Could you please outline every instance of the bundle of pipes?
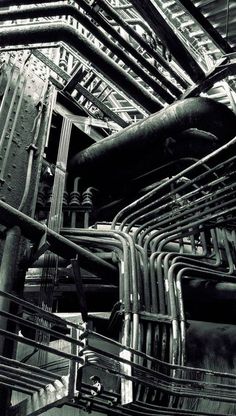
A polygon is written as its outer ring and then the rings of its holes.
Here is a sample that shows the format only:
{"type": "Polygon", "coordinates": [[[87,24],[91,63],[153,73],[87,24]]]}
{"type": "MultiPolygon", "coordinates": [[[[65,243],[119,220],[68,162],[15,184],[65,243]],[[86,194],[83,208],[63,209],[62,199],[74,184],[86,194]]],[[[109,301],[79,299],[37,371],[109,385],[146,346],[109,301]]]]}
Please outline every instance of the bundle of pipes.
{"type": "MultiPolygon", "coordinates": [[[[234,400],[229,398],[224,389],[225,372],[231,373],[235,358],[232,354],[232,348],[236,339],[236,331],[227,318],[227,309],[221,312],[221,318],[225,319],[227,323],[201,323],[202,314],[197,310],[194,322],[186,316],[185,306],[186,286],[197,290],[202,287],[207,288],[210,282],[218,296],[223,300],[225,295],[232,293],[231,300],[236,289],[235,280],[235,254],[236,241],[235,237],[236,165],[236,156],[229,157],[235,148],[236,138],[173,177],[168,179],[119,212],[114,219],[110,231],[94,230],[63,229],[66,237],[74,242],[100,248],[106,246],[109,250],[114,246],[120,261],[120,284],[119,294],[123,316],[123,324],[120,330],[120,340],[124,346],[133,349],[132,379],[135,383],[135,402],[140,410],[142,403],[151,403],[159,407],[162,403],[171,411],[177,408],[187,412],[195,402],[196,414],[200,414],[208,408],[216,415],[235,411],[234,400]],[[185,377],[192,377],[184,375],[187,370],[186,364],[196,365],[200,363],[203,368],[217,371],[213,389],[207,391],[211,384],[210,373],[192,369],[192,376],[196,379],[189,390],[176,384],[185,377]],[[201,346],[202,359],[197,361],[191,350],[193,339],[201,346]],[[214,342],[224,352],[218,351],[218,361],[211,360],[212,348],[215,350],[214,342]],[[206,383],[204,398],[198,391],[197,382],[206,383]],[[163,381],[168,374],[172,381],[169,387],[163,381]],[[227,354],[225,343],[231,339],[231,348],[227,354]],[[135,376],[137,369],[139,376],[143,370],[143,381],[135,376]],[[215,339],[206,340],[206,330],[215,339]],[[163,369],[164,361],[168,362],[173,366],[163,369]],[[158,371],[164,371],[157,383],[158,375],[158,371]],[[146,357],[156,357],[158,362],[150,360],[146,357]],[[139,356],[137,350],[145,354],[139,356]],[[152,385],[148,382],[152,376],[152,385]]],[[[104,357],[101,366],[105,371],[108,358],[104,357]]],[[[211,300],[211,289],[206,292],[211,300]]],[[[236,383],[231,378],[232,390],[236,383]]],[[[197,300],[192,300],[197,309],[197,300]]],[[[99,356],[105,354],[99,350],[99,356]]]]}
{"type": "MultiPolygon", "coordinates": [[[[186,81],[173,71],[166,61],[143,40],[135,31],[130,28],[135,39],[138,38],[149,55],[154,56],[169,73],[168,77],[164,76],[162,72],[151,60],[140,53],[115,30],[106,18],[95,10],[83,0],[78,0],[78,5],[86,12],[84,13],[74,6],[66,4],[40,4],[45,2],[38,2],[37,7],[21,7],[21,9],[0,12],[0,21],[5,21],[64,16],[71,16],[101,43],[99,50],[94,44],[71,25],[59,22],[43,23],[34,23],[34,25],[24,25],[1,28],[1,35],[0,46],[28,44],[29,38],[31,44],[39,43],[52,42],[60,40],[65,42],[72,46],[108,79],[143,108],[152,113],[162,108],[165,102],[170,103],[180,96],[187,85],[186,81]],[[114,54],[123,64],[119,65],[109,57],[110,53],[114,54]],[[128,70],[123,69],[121,65],[126,65],[128,70]],[[141,82],[136,81],[136,77],[140,77],[141,82]],[[100,29],[99,24],[107,33],[100,29]],[[172,76],[177,82],[171,81],[172,76]]],[[[11,6],[19,3],[15,0],[4,0],[0,6],[11,6]]],[[[36,5],[32,0],[25,0],[24,4],[36,5]]],[[[53,2],[49,0],[45,3],[53,2]]]]}
{"type": "MultiPolygon", "coordinates": [[[[203,130],[193,130],[198,139],[202,138],[200,145],[204,149],[198,149],[199,142],[189,143],[193,150],[192,156],[198,156],[208,152],[215,145],[222,146],[174,176],[165,180],[141,197],[122,209],[115,217],[110,230],[103,235],[106,239],[122,238],[127,241],[130,258],[125,253],[120,260],[126,266],[120,268],[120,297],[124,315],[121,341],[124,345],[143,352],[148,356],[156,357],[175,365],[196,364],[189,347],[194,336],[201,345],[204,331],[199,335],[199,328],[204,324],[192,323],[190,319],[186,327],[185,298],[185,287],[207,288],[210,281],[222,300],[229,291],[235,291],[235,213],[236,183],[235,178],[236,158],[228,156],[235,151],[236,138],[232,139],[235,133],[235,115],[223,105],[207,99],[198,98],[176,103],[143,121],[99,142],[75,156],[69,166],[89,181],[98,183],[100,187],[106,187],[110,177],[117,176],[117,183],[134,177],[141,173],[141,163],[145,163],[143,173],[149,169],[170,159],[170,155],[164,159],[166,139],[175,134],[179,157],[185,157],[186,132],[190,128],[203,130]],[[209,149],[203,144],[209,141],[209,149]]],[[[187,411],[192,405],[190,399],[176,400],[177,394],[163,396],[160,389],[135,385],[135,399],[139,402],[165,403],[168,408],[178,407],[187,411]]],[[[208,407],[216,414],[224,411],[235,412],[233,401],[227,405],[218,403],[222,400],[212,394],[195,402],[197,413],[204,410],[208,407]]],[[[221,363],[211,362],[209,348],[202,348],[202,366],[215,370],[232,372],[234,357],[227,353],[220,357],[221,363]]],[[[216,327],[213,323],[210,327],[219,347],[226,348],[220,332],[225,331],[230,334],[234,344],[236,333],[225,310],[221,318],[227,322],[216,327]]],[[[67,238],[80,242],[84,241],[81,233],[74,229],[65,231],[67,238]]],[[[157,365],[133,356],[133,361],[155,371],[157,365]]],[[[96,241],[104,231],[92,230],[87,233],[96,241]]],[[[194,320],[202,320],[202,314],[195,312],[194,320]]],[[[189,397],[187,393],[181,390],[182,398],[189,397]]],[[[177,373],[173,370],[168,373],[175,377],[177,373]]],[[[206,316],[204,320],[210,320],[210,316],[206,316]]],[[[212,291],[208,290],[209,298],[212,291]]],[[[207,375],[203,379],[207,382],[207,375]]]]}

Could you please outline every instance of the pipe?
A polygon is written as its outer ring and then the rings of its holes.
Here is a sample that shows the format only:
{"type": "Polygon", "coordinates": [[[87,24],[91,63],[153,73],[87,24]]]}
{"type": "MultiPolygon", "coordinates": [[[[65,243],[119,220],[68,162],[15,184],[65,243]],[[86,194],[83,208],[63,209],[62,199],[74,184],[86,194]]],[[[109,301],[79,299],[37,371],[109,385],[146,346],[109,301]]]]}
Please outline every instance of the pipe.
{"type": "MultiPolygon", "coordinates": [[[[21,233],[19,227],[13,227],[7,231],[3,252],[0,271],[0,291],[16,291],[16,285],[17,287],[16,278],[16,270],[20,245],[21,233]]],[[[0,402],[1,412],[2,416],[7,416],[10,403],[11,394],[11,390],[2,386],[0,389],[0,402]]],[[[5,355],[9,358],[14,358],[15,348],[14,343],[1,337],[0,338],[0,355],[5,355]]],[[[0,311],[4,310],[9,311],[11,307],[11,303],[6,299],[0,296],[0,311]]],[[[7,329],[8,325],[7,321],[1,318],[0,319],[0,327],[6,329],[7,329]]]]}
{"type": "MultiPolygon", "coordinates": [[[[96,21],[124,47],[131,55],[129,55],[119,46],[115,43],[84,14],[74,7],[75,6],[62,4],[63,5],[50,5],[32,8],[33,7],[26,7],[12,11],[0,12],[0,21],[15,20],[30,18],[35,18],[61,16],[72,16],[96,37],[100,41],[127,65],[150,86],[164,99],[169,103],[175,99],[155,80],[146,72],[141,68],[144,67],[151,73],[176,96],[180,96],[181,91],[167,79],[129,43],[113,28],[109,24],[106,20],[96,13],[95,16],[93,11],[92,16],[96,17],[96,21]],[[139,63],[136,62],[133,58],[137,59],[139,63]]],[[[88,6],[88,10],[91,10],[88,6]]]]}
{"type": "MultiPolygon", "coordinates": [[[[75,155],[69,162],[69,171],[78,172],[82,176],[94,183],[99,183],[106,186],[109,181],[116,182],[136,177],[139,173],[145,169],[150,171],[153,165],[163,164],[163,161],[170,159],[171,155],[166,154],[168,150],[168,144],[166,140],[173,135],[174,137],[183,131],[192,128],[199,129],[213,134],[219,137],[221,144],[233,137],[236,118],[233,112],[222,104],[206,98],[194,98],[177,102],[159,112],[104,139],[75,155]]],[[[205,148],[203,147],[201,156],[203,156],[205,148]]],[[[177,144],[181,148],[182,143],[177,144]]],[[[182,151],[185,152],[185,144],[182,151]]]]}
{"type": "MultiPolygon", "coordinates": [[[[154,188],[129,205],[123,208],[118,212],[113,220],[112,228],[114,228],[118,221],[121,221],[121,218],[125,218],[122,221],[123,224],[131,222],[129,221],[137,216],[137,211],[138,209],[138,214],[142,214],[146,212],[148,207],[149,211],[156,203],[153,199],[157,200],[157,196],[167,187],[167,188],[178,181],[180,178],[190,174],[191,178],[195,170],[202,166],[206,166],[205,162],[210,163],[217,157],[218,159],[221,154],[227,152],[235,146],[236,142],[236,136],[234,139],[214,151],[178,173],[166,181],[163,181],[154,188]],[[147,206],[147,200],[150,203],[147,206]]],[[[207,176],[209,172],[208,168],[205,172],[190,180],[193,185],[197,180],[201,180],[207,176]]],[[[186,183],[179,185],[176,189],[175,187],[175,192],[183,191],[185,189],[186,183]]],[[[225,166],[226,162],[225,161],[217,165],[216,170],[221,169],[225,166]]],[[[236,158],[234,156],[227,161],[230,163],[236,158]]],[[[169,193],[170,197],[173,193],[173,189],[169,193]]],[[[165,200],[166,196],[160,197],[165,200]]],[[[211,169],[213,172],[214,168],[211,169]]]]}
{"type": "MultiPolygon", "coordinates": [[[[185,45],[181,39],[179,34],[169,25],[167,17],[163,15],[161,11],[159,11],[158,6],[153,1],[143,0],[132,0],[132,3],[138,12],[149,25],[168,49],[173,56],[180,65],[188,74],[193,81],[196,82],[204,78],[205,74],[203,70],[199,64],[193,57],[190,50],[189,46],[185,45]]],[[[104,4],[106,0],[99,0],[99,5],[100,3],[104,4]]]]}
{"type": "MultiPolygon", "coordinates": [[[[99,0],[99,6],[123,28],[143,49],[147,51],[150,56],[151,56],[161,65],[172,75],[173,75],[177,82],[185,88],[188,83],[172,69],[168,63],[162,56],[159,52],[152,48],[152,46],[138,33],[115,11],[114,7],[110,6],[107,2],[103,0],[99,0]]],[[[146,26],[145,29],[146,31],[146,26]]]]}
{"type": "Polygon", "coordinates": [[[162,107],[158,99],[148,92],[144,87],[140,85],[122,68],[118,65],[102,51],[95,46],[92,42],[85,38],[75,29],[67,24],[60,22],[51,22],[49,23],[36,23],[32,25],[23,25],[8,27],[2,27],[0,33],[0,47],[4,46],[24,44],[32,44],[38,43],[40,38],[40,43],[46,43],[49,39],[53,42],[63,41],[71,46],[92,63],[94,67],[119,88],[121,89],[137,103],[148,111],[152,113],[161,109],[162,107]]]}
{"type": "Polygon", "coordinates": [[[97,256],[71,242],[59,234],[48,228],[26,215],[2,201],[0,199],[0,210],[1,224],[7,226],[11,226],[15,225],[21,228],[22,234],[27,238],[36,241],[46,234],[47,240],[51,246],[51,250],[65,258],[72,258],[76,253],[79,257],[80,265],[87,270],[97,273],[117,272],[116,268],[97,256]]]}
{"type": "MultiPolygon", "coordinates": [[[[187,88],[188,84],[180,75],[175,72],[164,58],[145,41],[143,37],[136,32],[130,25],[126,23],[114,9],[107,4],[102,6],[109,10],[109,13],[126,32],[145,50],[146,50],[151,57],[152,57],[170,73],[183,88],[187,88]]],[[[111,34],[111,36],[118,40],[122,46],[126,48],[134,57],[136,53],[134,47],[132,53],[128,46],[127,47],[128,41],[125,46],[121,39],[125,42],[125,41],[120,35],[118,38],[118,32],[115,31],[108,22],[106,18],[101,15],[91,6],[84,0],[75,0],[75,3],[80,7],[98,23],[102,27],[111,34]]],[[[55,3],[55,0],[43,0],[35,2],[32,0],[24,0],[20,5],[32,4],[36,5],[42,4],[46,4],[55,3]]],[[[5,7],[19,4],[18,0],[2,0],[0,5],[5,7]]]]}

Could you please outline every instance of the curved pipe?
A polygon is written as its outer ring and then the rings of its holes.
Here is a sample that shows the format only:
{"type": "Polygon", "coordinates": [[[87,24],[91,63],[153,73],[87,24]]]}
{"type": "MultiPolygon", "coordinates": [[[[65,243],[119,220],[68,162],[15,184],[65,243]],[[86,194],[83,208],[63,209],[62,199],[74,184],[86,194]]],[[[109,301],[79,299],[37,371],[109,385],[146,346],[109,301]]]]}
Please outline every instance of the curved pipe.
{"type": "Polygon", "coordinates": [[[18,45],[33,44],[63,41],[74,48],[90,62],[94,65],[93,66],[120,89],[121,89],[139,105],[151,113],[160,110],[162,106],[158,99],[151,94],[142,86],[137,83],[124,69],[120,67],[109,57],[95,46],[88,40],[81,35],[72,27],[67,24],[59,22],[52,22],[48,23],[35,23],[32,25],[23,25],[8,27],[2,27],[0,30],[0,46],[18,45]]]}
{"type": "MultiPolygon", "coordinates": [[[[114,7],[112,7],[107,4],[106,6],[109,10],[110,14],[115,20],[143,49],[147,51],[150,56],[152,57],[170,73],[183,88],[187,88],[188,84],[179,74],[175,72],[165,59],[145,41],[143,37],[132,28],[125,20],[120,17],[119,13],[116,12],[114,7]]],[[[92,5],[88,4],[85,0],[74,0],[76,4],[80,7],[98,23],[102,27],[111,34],[114,38],[118,40],[120,44],[124,47],[135,57],[136,52],[134,48],[120,36],[118,38],[118,33],[108,22],[101,14],[97,13],[96,9],[92,5]],[[132,49],[132,52],[129,48],[129,45],[132,49]],[[126,42],[126,45],[123,43],[126,42]]],[[[57,0],[38,0],[36,3],[32,0],[23,0],[21,4],[39,5],[44,4],[57,3],[57,0]]],[[[1,6],[4,7],[16,5],[18,6],[19,2],[18,0],[1,0],[1,6]]],[[[149,69],[150,73],[152,71],[149,69]]]]}
{"type": "MultiPolygon", "coordinates": [[[[174,101],[174,97],[167,91],[146,72],[141,68],[144,67],[153,75],[175,95],[179,97],[181,93],[181,91],[167,79],[129,43],[103,18],[99,19],[96,13],[96,19],[106,31],[114,37],[131,55],[129,55],[119,46],[115,43],[83,13],[71,5],[65,4],[53,5],[33,7],[23,7],[17,10],[0,12],[0,21],[17,20],[21,19],[36,18],[63,16],[72,16],[96,37],[100,41],[127,65],[151,87],[157,93],[167,102],[170,103],[174,101]],[[138,59],[137,63],[134,58],[138,59]]],[[[35,4],[33,0],[31,4],[35,4]]]]}
{"type": "MultiPolygon", "coordinates": [[[[235,133],[236,117],[232,111],[222,104],[207,98],[190,98],[183,101],[180,101],[159,112],[148,117],[148,118],[128,127],[117,133],[96,143],[74,156],[69,163],[69,170],[76,172],[93,182],[99,183],[103,181],[103,187],[110,181],[117,182],[133,178],[145,169],[150,171],[153,165],[157,166],[162,165],[169,159],[173,159],[173,155],[168,155],[169,137],[174,136],[177,142],[176,148],[182,149],[179,153],[179,158],[185,152],[186,140],[181,141],[181,134],[178,138],[178,134],[191,128],[203,130],[219,137],[219,146],[226,142],[233,137],[235,133]]],[[[209,141],[204,139],[200,157],[210,151],[209,141]],[[204,142],[207,145],[205,149],[204,142]]]]}

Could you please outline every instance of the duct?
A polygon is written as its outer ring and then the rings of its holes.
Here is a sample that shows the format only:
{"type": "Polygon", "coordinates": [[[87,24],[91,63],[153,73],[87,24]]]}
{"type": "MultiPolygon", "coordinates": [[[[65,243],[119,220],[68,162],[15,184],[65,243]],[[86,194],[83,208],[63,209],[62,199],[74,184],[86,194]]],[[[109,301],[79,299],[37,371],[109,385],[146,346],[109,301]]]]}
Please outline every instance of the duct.
{"type": "Polygon", "coordinates": [[[159,84],[146,72],[141,68],[144,67],[151,73],[176,96],[180,96],[181,92],[178,88],[169,81],[148,61],[129,43],[122,38],[117,31],[110,26],[109,23],[96,13],[92,13],[92,17],[97,17],[96,19],[108,33],[112,35],[131,55],[128,55],[121,47],[117,45],[84,14],[74,7],[70,5],[46,5],[48,6],[34,7],[36,8],[26,7],[12,11],[0,12],[0,21],[25,19],[30,18],[48,17],[57,16],[72,16],[80,23],[127,65],[150,86],[165,100],[169,103],[174,101],[174,97],[159,84]],[[132,58],[134,57],[142,64],[140,65],[132,58]]]}
{"type": "MultiPolygon", "coordinates": [[[[107,138],[102,140],[79,153],[72,158],[69,163],[69,170],[75,172],[89,180],[101,184],[104,186],[111,182],[122,183],[123,180],[134,178],[145,169],[149,171],[154,166],[163,165],[169,159],[173,159],[173,155],[168,150],[171,141],[170,137],[175,136],[177,142],[175,146],[178,151],[178,156],[185,152],[186,142],[186,137],[183,137],[183,142],[178,134],[191,128],[199,129],[219,137],[219,146],[234,136],[234,129],[236,118],[232,111],[225,106],[210,99],[202,98],[190,98],[183,101],[180,101],[157,113],[107,138]]],[[[201,139],[200,157],[209,152],[213,142],[210,135],[207,135],[201,139]]],[[[188,147],[194,151],[195,144],[192,144],[188,147]]],[[[188,156],[194,156],[189,153],[188,156]]]]}
{"type": "Polygon", "coordinates": [[[82,55],[92,63],[97,70],[101,72],[104,76],[112,81],[118,88],[122,90],[142,107],[152,113],[161,109],[162,105],[159,101],[142,86],[137,83],[124,69],[120,67],[109,57],[95,46],[88,40],[81,35],[72,27],[64,23],[58,22],[53,22],[49,23],[36,23],[32,25],[24,25],[8,27],[2,27],[0,33],[0,46],[18,45],[30,44],[38,43],[40,38],[40,43],[48,42],[49,38],[52,42],[63,41],[73,47],[82,55]]]}

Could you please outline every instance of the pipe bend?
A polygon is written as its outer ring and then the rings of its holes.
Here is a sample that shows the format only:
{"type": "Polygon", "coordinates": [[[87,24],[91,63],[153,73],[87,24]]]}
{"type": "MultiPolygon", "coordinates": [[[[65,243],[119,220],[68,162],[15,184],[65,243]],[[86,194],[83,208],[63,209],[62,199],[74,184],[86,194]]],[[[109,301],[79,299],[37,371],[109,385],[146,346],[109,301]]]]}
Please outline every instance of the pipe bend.
{"type": "Polygon", "coordinates": [[[152,113],[162,108],[161,102],[141,85],[128,73],[101,50],[97,48],[94,44],[83,36],[73,27],[66,23],[53,21],[49,23],[36,23],[32,25],[23,24],[18,26],[14,25],[10,27],[1,27],[0,46],[36,44],[40,43],[57,42],[63,41],[74,48],[83,56],[91,62],[95,68],[111,81],[129,97],[148,112],[152,113]]]}
{"type": "Polygon", "coordinates": [[[200,158],[228,141],[235,136],[236,117],[233,112],[224,105],[211,99],[197,97],[179,101],[139,122],[128,127],[92,145],[88,148],[76,154],[69,162],[69,171],[76,172],[81,176],[94,182],[99,183],[131,179],[153,168],[161,165],[175,156],[168,153],[167,144],[170,137],[174,137],[175,149],[178,149],[178,157],[184,156],[186,152],[185,146],[188,140],[192,140],[190,148],[192,153],[187,155],[200,158]],[[193,128],[196,133],[190,132],[183,134],[182,132],[193,128]],[[197,141],[195,146],[193,139],[197,141]],[[199,147],[199,152],[195,150],[199,147]]]}

